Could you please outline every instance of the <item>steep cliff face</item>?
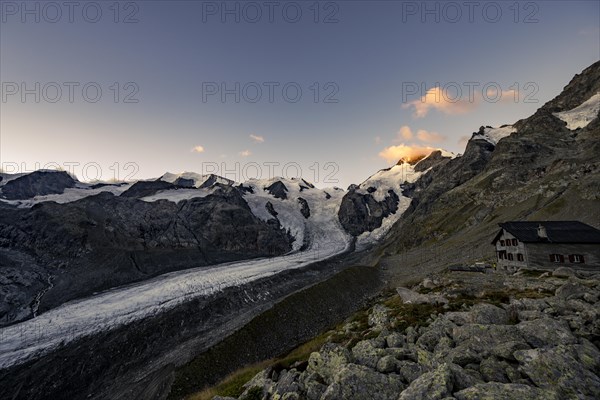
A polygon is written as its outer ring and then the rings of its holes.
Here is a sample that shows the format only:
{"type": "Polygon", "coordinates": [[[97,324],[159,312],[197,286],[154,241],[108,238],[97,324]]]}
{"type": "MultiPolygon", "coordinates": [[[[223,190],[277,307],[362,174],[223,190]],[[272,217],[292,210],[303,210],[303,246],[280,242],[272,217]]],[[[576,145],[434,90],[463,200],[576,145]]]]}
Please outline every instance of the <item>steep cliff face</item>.
{"type": "Polygon", "coordinates": [[[270,225],[254,215],[238,189],[217,184],[209,195],[176,202],[162,200],[149,202],[126,196],[114,196],[109,191],[64,204],[44,202],[29,208],[0,208],[0,253],[3,271],[13,271],[3,275],[2,289],[7,296],[0,309],[0,323],[9,323],[24,317],[50,278],[52,283],[41,299],[40,310],[48,309],[71,299],[166,272],[222,262],[265,256],[281,255],[290,251],[293,240],[285,230],[270,225]],[[23,260],[35,261],[32,265],[23,260]]]}
{"type": "Polygon", "coordinates": [[[412,184],[406,193],[412,198],[411,205],[393,228],[387,244],[390,252],[398,252],[426,243],[453,243],[447,247],[459,254],[470,248],[484,249],[479,254],[484,254],[487,241],[497,228],[497,222],[518,219],[578,219],[595,226],[600,226],[599,202],[600,186],[600,123],[598,116],[600,100],[600,61],[573,78],[561,94],[544,105],[531,117],[516,122],[510,130],[511,134],[495,142],[486,134],[492,131],[482,127],[469,141],[464,155],[434,167],[412,184]],[[578,122],[582,127],[569,129],[565,120],[580,118],[578,122]],[[587,102],[586,117],[576,109],[587,102]]]}
{"type": "Polygon", "coordinates": [[[395,166],[379,171],[359,185],[351,185],[347,193],[342,200],[338,213],[339,220],[346,231],[368,244],[374,244],[386,234],[389,228],[405,211],[411,203],[410,199],[417,184],[425,186],[430,182],[425,177],[427,172],[440,168],[451,160],[451,154],[444,154],[440,151],[435,151],[426,157],[413,161],[400,160],[395,166]]]}

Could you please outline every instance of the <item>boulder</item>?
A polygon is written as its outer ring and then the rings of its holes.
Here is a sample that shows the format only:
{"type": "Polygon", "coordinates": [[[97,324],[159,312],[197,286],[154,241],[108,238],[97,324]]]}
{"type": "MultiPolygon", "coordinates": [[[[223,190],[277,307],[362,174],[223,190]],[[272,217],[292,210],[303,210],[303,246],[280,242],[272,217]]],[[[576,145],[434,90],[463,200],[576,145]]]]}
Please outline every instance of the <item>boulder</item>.
{"type": "Polygon", "coordinates": [[[577,339],[575,338],[566,322],[550,318],[546,318],[529,321],[525,321],[520,323],[516,326],[524,339],[533,347],[555,346],[561,344],[572,344],[577,342],[577,339]]]}
{"type": "Polygon", "coordinates": [[[385,351],[376,345],[373,340],[364,340],[357,343],[352,349],[352,354],[356,363],[362,365],[366,366],[370,368],[375,369],[377,366],[379,359],[385,355],[385,351]]]}
{"type": "Polygon", "coordinates": [[[439,366],[433,371],[425,373],[413,381],[400,395],[399,400],[440,400],[451,396],[453,391],[462,389],[481,382],[456,365],[449,363],[444,363],[439,366]]]}
{"type": "Polygon", "coordinates": [[[484,303],[480,303],[473,306],[470,311],[471,319],[471,323],[482,324],[495,324],[504,325],[509,323],[509,317],[507,312],[503,309],[493,305],[484,303]]]}
{"type": "Polygon", "coordinates": [[[397,348],[404,347],[406,344],[406,337],[398,332],[393,332],[395,333],[392,333],[386,337],[386,343],[388,347],[393,348],[397,348]]]}
{"type": "Polygon", "coordinates": [[[555,291],[555,295],[559,298],[567,300],[574,299],[582,299],[587,292],[588,294],[591,290],[587,287],[579,283],[571,282],[567,282],[555,291]]]}
{"type": "Polygon", "coordinates": [[[474,386],[460,391],[454,394],[454,397],[459,400],[560,400],[557,394],[551,390],[546,390],[522,384],[506,384],[494,382],[478,384],[474,386]]]}
{"type": "Polygon", "coordinates": [[[580,356],[586,359],[594,352],[588,353],[589,349],[579,348],[580,354],[577,350],[579,345],[561,345],[551,348],[544,348],[518,351],[514,354],[520,365],[519,370],[527,376],[537,387],[560,390],[561,398],[600,398],[600,378],[590,370],[585,367],[586,363],[581,361],[580,356]]]}
{"type": "Polygon", "coordinates": [[[457,325],[464,325],[470,323],[472,323],[472,318],[470,313],[466,311],[457,311],[455,312],[449,312],[444,314],[443,317],[447,319],[453,323],[457,325]]]}
{"type": "Polygon", "coordinates": [[[305,383],[305,388],[306,396],[307,400],[319,400],[324,392],[327,390],[327,386],[323,384],[313,380],[312,380],[305,383]]]}
{"type": "Polygon", "coordinates": [[[565,278],[573,277],[576,275],[575,272],[572,268],[564,267],[559,267],[552,272],[552,277],[565,278]]]}
{"type": "Polygon", "coordinates": [[[442,364],[435,370],[422,375],[413,381],[401,394],[398,400],[440,400],[446,397],[451,396],[453,387],[452,372],[448,364],[442,364]]]}
{"type": "Polygon", "coordinates": [[[504,359],[511,361],[517,361],[514,357],[514,352],[520,350],[525,350],[530,349],[530,346],[522,340],[518,340],[514,341],[508,341],[499,343],[493,346],[489,350],[490,354],[494,356],[499,358],[504,359]]]}
{"type": "Polygon", "coordinates": [[[457,326],[446,318],[440,317],[434,320],[428,327],[423,329],[424,331],[421,336],[417,340],[415,345],[432,352],[442,339],[451,336],[454,330],[457,326]]]}
{"type": "Polygon", "coordinates": [[[289,393],[295,393],[299,391],[300,387],[298,382],[301,374],[294,370],[287,371],[283,370],[280,375],[275,386],[275,392],[283,396],[284,394],[289,393]]]}
{"type": "Polygon", "coordinates": [[[403,361],[399,361],[399,367],[398,367],[400,375],[405,383],[409,383],[413,381],[426,372],[428,372],[427,368],[417,363],[410,361],[405,360],[403,361]]]}
{"type": "Polygon", "coordinates": [[[389,355],[381,358],[377,363],[376,368],[378,372],[384,373],[388,374],[396,371],[399,365],[400,361],[399,361],[393,356],[389,355]]]}
{"type": "Polygon", "coordinates": [[[499,360],[493,357],[491,357],[486,359],[481,362],[479,370],[483,378],[486,382],[490,382],[511,383],[508,377],[506,371],[509,366],[507,362],[499,360]]]}
{"type": "Polygon", "coordinates": [[[325,383],[331,383],[336,373],[345,365],[352,362],[352,356],[346,348],[336,344],[328,343],[321,348],[320,352],[314,352],[309,357],[307,370],[309,373],[313,372],[319,376],[325,383]]]}
{"type": "Polygon", "coordinates": [[[397,400],[400,393],[404,387],[402,383],[399,375],[392,374],[388,375],[379,373],[363,366],[352,364],[347,364],[335,376],[334,381],[327,389],[320,400],[337,400],[342,399],[365,400],[397,400]]]}

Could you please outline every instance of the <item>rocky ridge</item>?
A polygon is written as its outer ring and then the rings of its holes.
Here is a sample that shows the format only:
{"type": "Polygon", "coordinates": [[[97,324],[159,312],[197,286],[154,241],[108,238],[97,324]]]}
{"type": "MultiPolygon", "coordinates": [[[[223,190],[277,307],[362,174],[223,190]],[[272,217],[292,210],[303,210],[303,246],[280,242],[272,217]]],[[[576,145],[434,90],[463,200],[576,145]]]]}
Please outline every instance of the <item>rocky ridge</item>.
{"type": "Polygon", "coordinates": [[[434,165],[416,181],[406,186],[405,195],[411,197],[411,204],[391,230],[386,242],[388,254],[402,253],[430,242],[443,247],[444,254],[456,261],[473,262],[473,253],[485,254],[499,222],[513,220],[552,220],[577,219],[596,227],[600,226],[600,216],[598,212],[600,165],[597,155],[600,151],[600,118],[596,117],[583,128],[568,129],[567,124],[554,114],[576,108],[600,93],[600,62],[596,62],[574,77],[559,95],[544,105],[531,116],[504,128],[481,127],[470,139],[463,155],[434,165]],[[498,132],[502,130],[509,134],[494,141],[488,137],[490,131],[498,132]]]}
{"type": "MultiPolygon", "coordinates": [[[[365,399],[397,400],[554,399],[597,399],[600,395],[600,325],[597,320],[600,307],[600,275],[577,277],[572,271],[564,270],[551,275],[532,276],[522,275],[478,274],[459,272],[437,274],[427,278],[411,289],[399,288],[398,294],[383,297],[372,307],[331,333],[328,342],[319,351],[288,369],[267,368],[245,384],[239,400],[310,400],[365,399]]],[[[214,400],[234,399],[216,396],[214,400]]]]}

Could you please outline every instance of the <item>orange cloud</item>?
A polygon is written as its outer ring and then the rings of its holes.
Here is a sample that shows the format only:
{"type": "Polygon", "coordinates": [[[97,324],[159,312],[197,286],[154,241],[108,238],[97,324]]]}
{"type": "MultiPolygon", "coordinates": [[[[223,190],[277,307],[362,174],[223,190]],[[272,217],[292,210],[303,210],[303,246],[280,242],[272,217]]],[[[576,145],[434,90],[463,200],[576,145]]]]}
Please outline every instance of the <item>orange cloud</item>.
{"type": "Polygon", "coordinates": [[[205,151],[204,147],[200,145],[194,147],[190,150],[193,152],[197,153],[201,153],[205,151]]]}
{"type": "Polygon", "coordinates": [[[256,135],[254,134],[250,134],[249,136],[254,142],[259,143],[263,143],[265,140],[263,136],[256,135]]]}
{"type": "Polygon", "coordinates": [[[379,153],[379,157],[383,158],[389,163],[395,163],[401,160],[409,162],[426,156],[438,149],[427,146],[409,145],[402,144],[394,146],[390,146],[386,148],[379,153]]]}
{"type": "Polygon", "coordinates": [[[402,126],[398,132],[397,135],[399,139],[410,140],[412,139],[413,135],[411,128],[408,126],[402,126]]]}
{"type": "Polygon", "coordinates": [[[446,136],[443,135],[436,132],[430,132],[426,130],[420,129],[415,134],[410,127],[405,125],[400,128],[394,141],[396,143],[403,143],[412,139],[416,137],[416,138],[422,142],[429,143],[437,143],[442,142],[446,140],[446,136]]]}
{"type": "Polygon", "coordinates": [[[402,106],[404,109],[413,108],[413,116],[416,118],[422,118],[426,116],[432,108],[449,115],[456,115],[468,113],[474,109],[477,105],[478,102],[475,98],[471,101],[458,98],[439,87],[433,87],[426,92],[426,94],[419,99],[407,103],[402,106]]]}
{"type": "Polygon", "coordinates": [[[239,155],[243,157],[247,157],[251,155],[252,153],[248,150],[244,150],[239,153],[239,155]]]}
{"type": "Polygon", "coordinates": [[[419,130],[417,133],[417,137],[420,141],[428,143],[437,143],[442,142],[446,140],[446,136],[443,135],[436,132],[431,132],[424,130],[419,130]]]}

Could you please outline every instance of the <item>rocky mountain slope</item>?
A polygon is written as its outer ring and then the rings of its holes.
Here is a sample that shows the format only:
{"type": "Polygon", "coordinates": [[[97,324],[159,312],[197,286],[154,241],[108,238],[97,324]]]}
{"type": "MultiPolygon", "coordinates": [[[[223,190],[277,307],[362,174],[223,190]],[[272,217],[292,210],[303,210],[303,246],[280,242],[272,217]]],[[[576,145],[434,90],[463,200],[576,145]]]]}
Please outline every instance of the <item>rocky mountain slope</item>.
{"type": "Polygon", "coordinates": [[[393,254],[423,245],[436,245],[446,252],[445,261],[471,261],[475,258],[487,258],[490,254],[488,244],[497,228],[497,223],[508,220],[576,219],[600,227],[600,161],[597,156],[600,152],[600,95],[600,62],[597,62],[572,79],[561,94],[541,107],[535,114],[512,125],[497,129],[482,127],[469,141],[463,155],[434,166],[409,187],[406,192],[412,199],[410,206],[392,229],[387,242],[387,252],[393,254]],[[568,128],[562,113],[579,116],[579,127],[568,128]],[[586,114],[576,109],[587,101],[586,114]]]}
{"type": "MultiPolygon", "coordinates": [[[[243,386],[239,400],[261,399],[354,400],[422,400],[573,399],[597,399],[600,395],[600,364],[598,312],[600,308],[600,275],[577,277],[572,271],[559,271],[553,276],[547,274],[535,277],[453,272],[430,276],[412,289],[398,287],[397,294],[384,296],[372,307],[330,333],[326,344],[306,360],[300,360],[287,369],[275,365],[259,373],[243,386]]],[[[216,396],[213,400],[230,400],[234,398],[216,396]]]]}

